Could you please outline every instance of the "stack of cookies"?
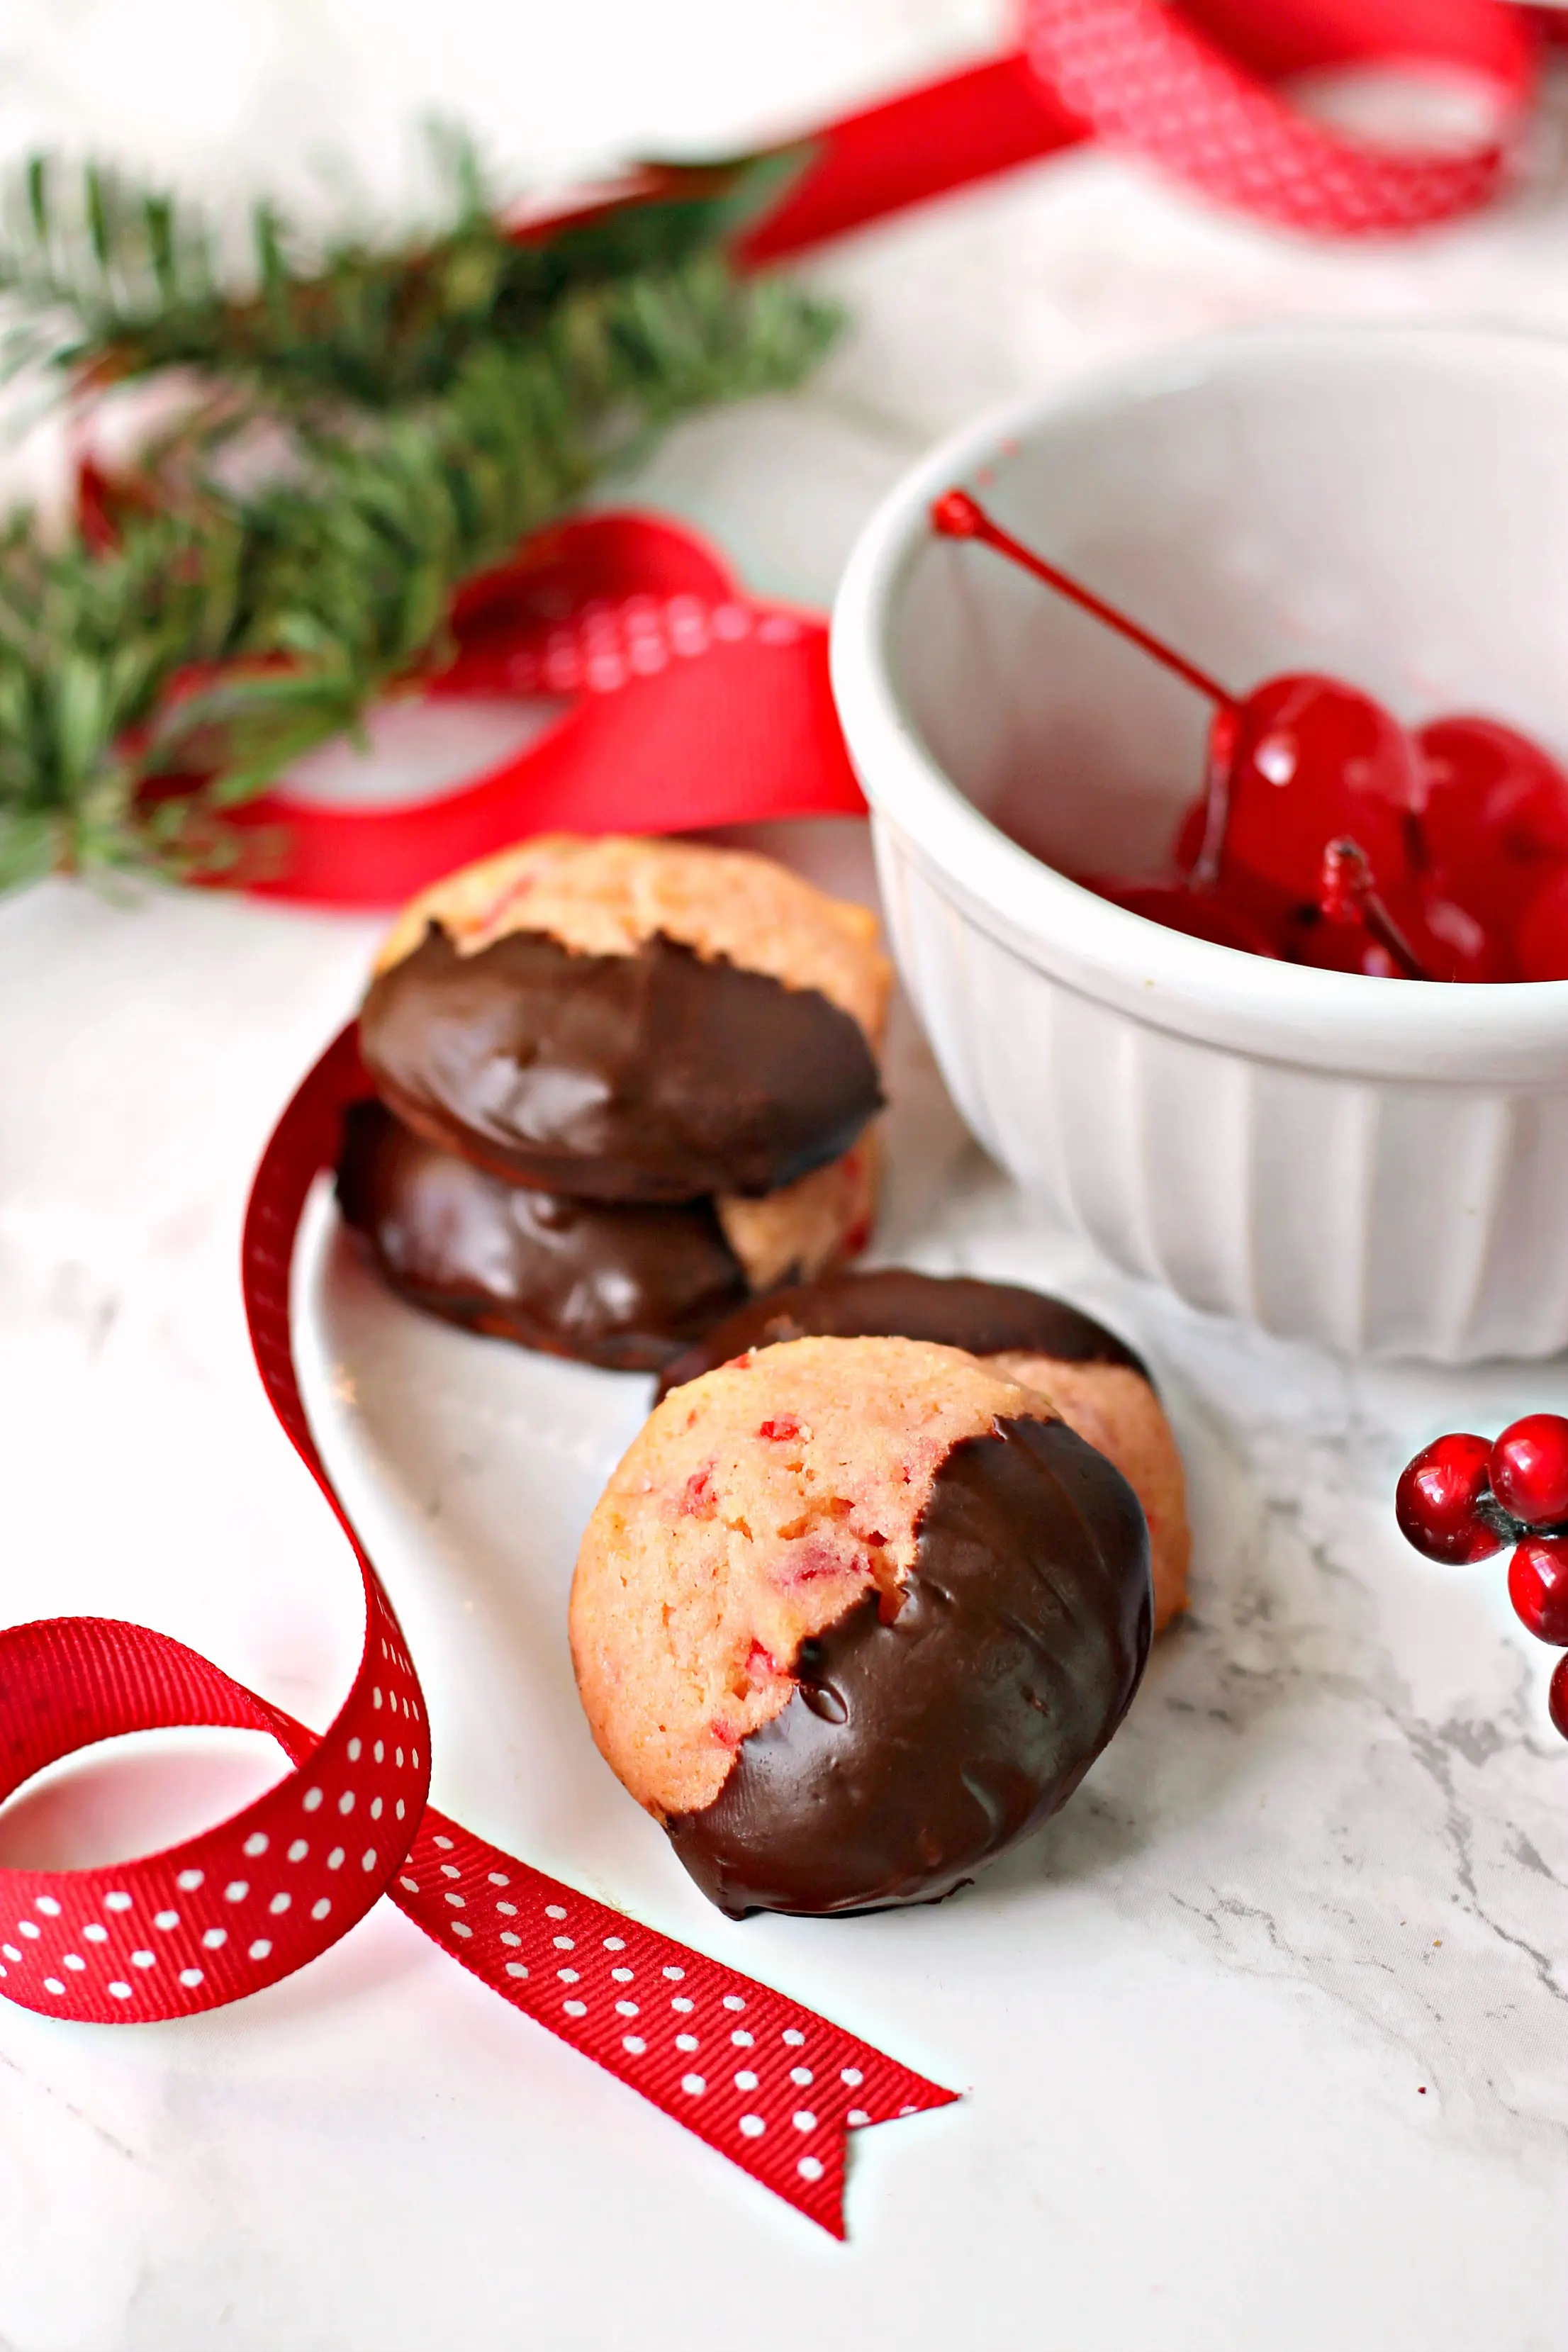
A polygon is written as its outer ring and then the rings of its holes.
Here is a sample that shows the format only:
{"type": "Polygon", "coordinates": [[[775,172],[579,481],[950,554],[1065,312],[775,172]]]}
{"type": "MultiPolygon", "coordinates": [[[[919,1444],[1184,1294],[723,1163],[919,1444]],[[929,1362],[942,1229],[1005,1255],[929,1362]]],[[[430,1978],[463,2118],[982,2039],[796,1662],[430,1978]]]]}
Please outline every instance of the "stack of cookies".
{"type": "Polygon", "coordinates": [[[873,1211],[874,1169],[868,1127],[883,1104],[878,1058],[891,976],[869,911],[828,897],[773,861],[745,853],[655,839],[556,835],[536,838],[447,877],[411,903],[386,940],[360,1016],[360,1051],[378,1097],[351,1112],[339,1171],[339,1202],[395,1288],[416,1304],[466,1327],[617,1370],[657,1370],[757,1295],[830,1271],[865,1244],[873,1211]]]}

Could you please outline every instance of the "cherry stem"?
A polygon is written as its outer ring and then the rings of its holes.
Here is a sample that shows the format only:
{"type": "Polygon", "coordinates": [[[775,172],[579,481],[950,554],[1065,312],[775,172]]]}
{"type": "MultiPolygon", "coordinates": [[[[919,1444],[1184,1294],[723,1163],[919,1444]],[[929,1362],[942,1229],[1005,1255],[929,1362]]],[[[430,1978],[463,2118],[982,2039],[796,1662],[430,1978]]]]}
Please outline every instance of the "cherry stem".
{"type": "Polygon", "coordinates": [[[1342,836],[1330,841],[1324,849],[1320,902],[1321,911],[1331,921],[1357,918],[1371,939],[1383,949],[1408,979],[1431,982],[1433,974],[1423,965],[1378,893],[1371,862],[1363,847],[1352,837],[1342,836]]]}
{"type": "Polygon", "coordinates": [[[955,487],[934,500],[930,511],[931,525],[939,535],[981,541],[1145,651],[1225,711],[1237,712],[1238,699],[1218,681],[998,526],[969,493],[955,487]]]}

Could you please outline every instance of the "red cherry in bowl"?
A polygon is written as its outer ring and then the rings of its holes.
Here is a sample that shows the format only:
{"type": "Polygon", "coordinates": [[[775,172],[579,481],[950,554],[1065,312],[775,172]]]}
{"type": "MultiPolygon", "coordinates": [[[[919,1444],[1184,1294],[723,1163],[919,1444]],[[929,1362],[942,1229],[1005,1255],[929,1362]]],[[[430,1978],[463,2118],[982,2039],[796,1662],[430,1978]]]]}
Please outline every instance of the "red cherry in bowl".
{"type": "Polygon", "coordinates": [[[1230,874],[1262,885],[1290,906],[1316,903],[1325,843],[1337,835],[1358,841],[1384,892],[1412,869],[1412,821],[1419,812],[1424,782],[1413,742],[1397,721],[1370,697],[1327,677],[1300,673],[1268,679],[1216,719],[1202,839],[1193,857],[1194,879],[1224,882],[1230,874]]]}
{"type": "Polygon", "coordinates": [[[1458,870],[1478,858],[1568,858],[1568,776],[1542,748],[1501,722],[1468,714],[1430,721],[1415,738],[1426,777],[1425,835],[1434,865],[1458,870]]]}
{"type": "Polygon", "coordinates": [[[1268,679],[1240,698],[1220,681],[996,524],[968,491],[954,487],[933,501],[930,520],[939,535],[986,544],[1160,661],[1215,706],[1205,798],[1184,824],[1179,856],[1200,889],[1237,879],[1278,901],[1282,911],[1316,901],[1323,845],[1334,835],[1354,835],[1384,887],[1409,868],[1413,856],[1406,821],[1418,813],[1425,786],[1413,742],[1394,718],[1364,693],[1327,677],[1303,673],[1268,679]]]}
{"type": "Polygon", "coordinates": [[[1490,1488],[1500,1504],[1528,1528],[1548,1528],[1568,1520],[1568,1418],[1553,1413],[1536,1413],[1521,1417],[1503,1430],[1491,1447],[1489,1466],[1490,1488]]]}
{"type": "Polygon", "coordinates": [[[1084,887],[1131,912],[1191,936],[1266,958],[1277,959],[1279,951],[1265,928],[1244,909],[1219,898],[1179,885],[1129,882],[1113,877],[1078,877],[1084,887]]]}
{"type": "MultiPolygon", "coordinates": [[[[1421,832],[1428,863],[1442,890],[1500,939],[1521,925],[1522,913],[1568,862],[1568,776],[1542,748],[1499,721],[1459,715],[1429,723],[1415,737],[1427,786],[1421,832]]],[[[1568,977],[1568,937],[1555,913],[1542,917],[1521,977],[1568,977]]],[[[1492,976],[1513,977],[1511,967],[1492,976]]]]}
{"type": "Polygon", "coordinates": [[[1317,909],[1307,909],[1288,927],[1286,960],[1313,968],[1379,978],[1410,978],[1383,944],[1370,935],[1359,921],[1336,921],[1322,918],[1317,909]]]}
{"type": "Polygon", "coordinates": [[[1514,976],[1507,941],[1488,929],[1465,908],[1442,896],[1431,883],[1407,877],[1379,895],[1384,920],[1397,937],[1404,952],[1390,950],[1387,929],[1381,936],[1352,910],[1335,919],[1320,908],[1304,909],[1288,924],[1282,938],[1288,959],[1312,966],[1379,977],[1419,978],[1437,982],[1491,982],[1514,976]]]}
{"type": "Polygon", "coordinates": [[[1568,1536],[1531,1534],[1516,1547],[1509,1569],[1508,1586],[1510,1601],[1521,1622],[1538,1638],[1552,1645],[1568,1649],[1568,1536]]]}
{"type": "MultiPolygon", "coordinates": [[[[1259,952],[1246,932],[1262,933],[1275,955],[1352,972],[1471,982],[1511,979],[1516,967],[1512,935],[1524,883],[1558,860],[1568,877],[1568,778],[1542,750],[1498,721],[1462,716],[1432,723],[1415,738],[1368,694],[1321,673],[1270,677],[1242,697],[999,526],[967,491],[954,487],[932,502],[931,522],[940,535],[984,542],[1161,662],[1215,705],[1205,790],[1184,814],[1174,855],[1194,897],[1227,911],[1198,915],[1182,897],[1144,898],[1136,909],[1176,928],[1259,952]],[[1352,844],[1363,876],[1363,898],[1337,912],[1320,904],[1324,852],[1342,840],[1352,844]]],[[[1562,898],[1544,901],[1532,930],[1533,976],[1568,976],[1568,879],[1562,898]]],[[[1128,906],[1134,885],[1096,880],[1091,887],[1128,906]]]]}
{"type": "Polygon", "coordinates": [[[1568,980],[1568,864],[1542,868],[1550,877],[1537,887],[1518,920],[1514,932],[1514,957],[1519,977],[1526,981],[1568,980]]]}
{"type": "Polygon", "coordinates": [[[1499,1530],[1486,1509],[1491,1499],[1489,1473],[1492,1447],[1488,1440],[1473,1433],[1456,1433],[1439,1437],[1413,1458],[1400,1476],[1395,1494],[1395,1518],[1406,1540],[1427,1558],[1447,1562],[1470,1563],[1489,1558],[1502,1549],[1509,1538],[1499,1530]]]}
{"type": "Polygon", "coordinates": [[[1432,979],[1449,982],[1496,982],[1513,977],[1513,963],[1506,926],[1489,925],[1456,897],[1449,897],[1442,882],[1415,877],[1392,885],[1388,893],[1389,907],[1432,979]]]}

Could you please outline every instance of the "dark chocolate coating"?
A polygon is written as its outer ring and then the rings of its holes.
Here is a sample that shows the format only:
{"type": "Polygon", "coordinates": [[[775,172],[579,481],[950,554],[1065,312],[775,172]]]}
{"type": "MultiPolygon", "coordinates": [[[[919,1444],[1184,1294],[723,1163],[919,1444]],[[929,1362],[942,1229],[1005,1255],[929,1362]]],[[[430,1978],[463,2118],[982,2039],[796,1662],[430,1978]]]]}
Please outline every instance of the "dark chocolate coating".
{"type": "Polygon", "coordinates": [[[666,1825],[679,1857],[706,1895],[732,1917],[761,1908],[809,1915],[866,1911],[940,1899],[1061,1805],[1119,1725],[1140,1680],[1152,1636],[1152,1602],[1147,1528],[1134,1492],[1110,1462],[1062,1423],[1013,1418],[955,1447],[938,1473],[920,1525],[916,1560],[893,1621],[885,1623],[871,1592],[795,1659],[798,1687],[779,1717],[743,1740],[716,1801],[666,1825]]]}
{"type": "Polygon", "coordinates": [[[337,1193],[346,1221],[365,1236],[388,1280],[404,1297],[448,1320],[524,1345],[621,1370],[655,1370],[746,1295],[746,1281],[710,1202],[668,1205],[596,1203],[508,1185],[403,1128],[379,1102],[364,1102],[347,1113],[337,1193]]]}
{"type": "Polygon", "coordinates": [[[1064,1302],[1026,1288],[963,1277],[936,1278],[899,1267],[833,1276],[766,1294],[743,1307],[668,1367],[661,1377],[658,1397],[748,1350],[807,1337],[899,1337],[958,1347],[979,1358],[1013,1350],[1037,1353],[1062,1361],[1123,1366],[1149,1378],[1147,1369],[1132,1350],[1099,1323],[1064,1302]]]}
{"type": "Polygon", "coordinates": [[[883,1101],[875,1061],[859,1024],[823,996],[656,937],[634,956],[578,956],[544,934],[518,930],[468,957],[434,924],[418,948],[374,981],[359,1019],[360,1050],[379,1094],[405,1124],[510,1181],[604,1201],[680,1201],[723,1193],[760,1194],[785,1185],[844,1153],[883,1101]]]}

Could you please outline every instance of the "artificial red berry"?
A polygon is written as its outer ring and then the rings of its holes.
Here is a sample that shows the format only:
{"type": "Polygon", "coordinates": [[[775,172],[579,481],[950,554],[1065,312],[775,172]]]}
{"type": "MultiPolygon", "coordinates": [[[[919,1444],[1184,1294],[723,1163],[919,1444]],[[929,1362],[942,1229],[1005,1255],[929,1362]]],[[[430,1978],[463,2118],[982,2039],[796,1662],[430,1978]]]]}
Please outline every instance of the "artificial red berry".
{"type": "Polygon", "coordinates": [[[1483,1559],[1501,1549],[1506,1540],[1481,1509],[1490,1496],[1489,1475],[1491,1449],[1488,1440],[1471,1433],[1456,1433],[1437,1438],[1408,1464],[1399,1478],[1395,1497],[1396,1522],[1408,1541],[1428,1558],[1443,1561],[1468,1563],[1483,1559]]]}
{"type": "Polygon", "coordinates": [[[1518,1544],[1509,1567],[1508,1586],[1510,1601],[1521,1622],[1538,1638],[1555,1646],[1568,1648],[1568,1537],[1531,1534],[1518,1544]]]}
{"type": "Polygon", "coordinates": [[[1489,1473],[1492,1492],[1508,1511],[1528,1528],[1541,1528],[1568,1520],[1568,1419],[1551,1412],[1525,1416],[1503,1430],[1491,1448],[1489,1473]]]}
{"type": "Polygon", "coordinates": [[[1549,1688],[1549,1709],[1552,1722],[1562,1737],[1568,1739],[1568,1654],[1564,1654],[1553,1672],[1549,1688]]]}

